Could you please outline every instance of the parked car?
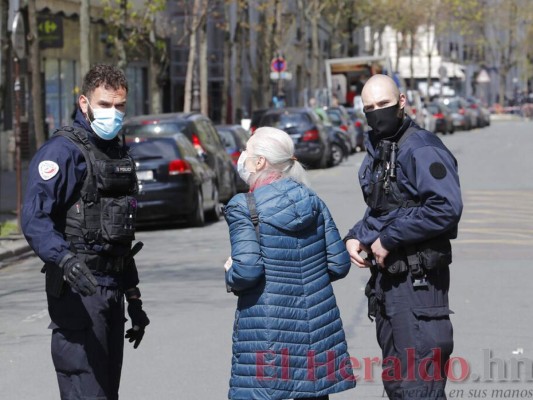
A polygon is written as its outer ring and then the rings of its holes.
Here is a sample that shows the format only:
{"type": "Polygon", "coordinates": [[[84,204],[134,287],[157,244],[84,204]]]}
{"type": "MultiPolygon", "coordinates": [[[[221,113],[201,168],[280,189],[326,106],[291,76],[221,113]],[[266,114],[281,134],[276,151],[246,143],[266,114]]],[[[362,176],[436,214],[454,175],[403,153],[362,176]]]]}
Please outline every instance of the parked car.
{"type": "Polygon", "coordinates": [[[406,96],[407,100],[409,113],[408,113],[412,120],[416,122],[420,127],[428,129],[425,125],[425,109],[420,92],[417,90],[408,89],[406,92],[406,96]]]}
{"type": "Polygon", "coordinates": [[[340,106],[338,107],[330,107],[326,109],[326,112],[333,125],[345,131],[350,141],[350,145],[351,153],[355,153],[357,150],[357,132],[347,111],[345,107],[340,106]]]}
{"type": "Polygon", "coordinates": [[[325,127],[327,131],[330,148],[330,157],[328,162],[328,166],[335,166],[341,163],[343,159],[348,157],[351,153],[351,142],[346,132],[339,128],[333,125],[326,111],[321,107],[314,107],[313,110],[325,127]]]}
{"type": "Polygon", "coordinates": [[[442,103],[438,102],[433,102],[428,104],[427,108],[429,115],[431,115],[434,121],[435,127],[435,133],[439,132],[443,134],[449,133],[452,134],[455,130],[453,122],[451,110],[442,103]]]}
{"type": "Polygon", "coordinates": [[[474,97],[470,97],[466,98],[469,108],[473,109],[476,113],[477,117],[477,127],[485,127],[490,125],[490,111],[487,107],[483,105],[482,101],[474,97]]]}
{"type": "Polygon", "coordinates": [[[367,129],[366,126],[366,118],[364,114],[360,115],[357,110],[349,108],[348,107],[347,111],[353,124],[356,131],[356,151],[366,151],[365,144],[365,133],[367,129]]]}
{"type": "Polygon", "coordinates": [[[241,154],[246,148],[246,144],[249,138],[248,132],[240,125],[215,125],[216,128],[221,138],[226,151],[230,155],[236,172],[236,180],[237,190],[240,192],[245,192],[249,190],[248,185],[240,177],[237,172],[237,162],[241,154]]]}
{"type": "Polygon", "coordinates": [[[458,129],[469,130],[473,128],[477,127],[477,116],[475,111],[470,108],[467,101],[460,97],[444,98],[443,102],[452,112],[452,116],[454,127],[458,129]]]}
{"type": "Polygon", "coordinates": [[[236,192],[236,186],[235,171],[231,158],[227,153],[213,124],[209,118],[201,114],[195,113],[166,113],[168,114],[144,115],[134,117],[125,122],[123,131],[126,135],[141,138],[170,136],[176,133],[183,133],[190,141],[198,153],[205,158],[206,162],[216,174],[216,185],[221,202],[229,201],[236,192]]]}
{"type": "Polygon", "coordinates": [[[219,202],[215,173],[205,162],[202,156],[198,155],[196,151],[188,139],[182,133],[176,133],[165,136],[152,137],[127,135],[127,143],[130,148],[130,152],[135,162],[139,188],[137,199],[137,220],[139,224],[182,221],[187,221],[194,226],[203,226],[206,216],[213,220],[218,220],[221,215],[221,208],[219,202]]]}
{"type": "Polygon", "coordinates": [[[289,134],[294,141],[295,149],[295,155],[304,165],[322,168],[327,168],[330,155],[330,150],[327,130],[317,115],[312,109],[304,107],[293,107],[287,108],[268,109],[260,120],[259,126],[272,126],[283,130],[289,134]]]}
{"type": "Polygon", "coordinates": [[[252,135],[259,125],[261,119],[268,109],[260,109],[252,111],[252,115],[250,125],[250,135],[251,133],[252,135]]]}
{"type": "Polygon", "coordinates": [[[336,166],[338,165],[351,154],[351,144],[346,136],[345,132],[338,128],[332,125],[328,125],[330,126],[326,126],[328,134],[329,143],[330,149],[330,157],[328,161],[328,166],[336,166]]]}

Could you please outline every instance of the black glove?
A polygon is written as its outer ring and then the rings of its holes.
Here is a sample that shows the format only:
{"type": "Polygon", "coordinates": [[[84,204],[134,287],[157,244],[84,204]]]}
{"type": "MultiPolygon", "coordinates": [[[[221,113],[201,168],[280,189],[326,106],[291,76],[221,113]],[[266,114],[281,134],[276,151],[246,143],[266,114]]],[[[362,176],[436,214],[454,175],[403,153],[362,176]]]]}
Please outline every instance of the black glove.
{"type": "Polygon", "coordinates": [[[77,292],[83,296],[93,295],[96,291],[97,282],[94,276],[83,261],[80,261],[75,255],[65,261],[61,266],[63,270],[63,276],[68,284],[77,292]]]}
{"type": "Polygon", "coordinates": [[[138,347],[144,335],[145,328],[150,322],[146,314],[142,308],[142,302],[139,298],[128,300],[128,306],[127,310],[132,322],[132,328],[128,329],[126,332],[125,338],[129,340],[130,343],[134,342],[134,350],[138,347]]]}

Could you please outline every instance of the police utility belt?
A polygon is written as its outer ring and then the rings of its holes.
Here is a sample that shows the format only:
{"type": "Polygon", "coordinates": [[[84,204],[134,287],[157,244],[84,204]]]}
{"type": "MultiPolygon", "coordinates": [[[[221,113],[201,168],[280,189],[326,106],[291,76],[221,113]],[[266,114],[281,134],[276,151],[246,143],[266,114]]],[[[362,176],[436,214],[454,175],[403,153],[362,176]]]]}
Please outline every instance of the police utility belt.
{"type": "MultiPolygon", "coordinates": [[[[370,185],[364,194],[365,201],[372,211],[378,213],[386,213],[399,208],[407,208],[420,206],[420,202],[405,198],[397,182],[396,167],[396,160],[398,149],[408,136],[417,130],[408,128],[398,143],[382,140],[377,146],[370,185]]],[[[423,278],[427,272],[439,268],[448,266],[452,261],[451,245],[447,233],[423,242],[393,250],[385,259],[385,270],[392,275],[404,274],[410,271],[415,283],[423,278]]]]}

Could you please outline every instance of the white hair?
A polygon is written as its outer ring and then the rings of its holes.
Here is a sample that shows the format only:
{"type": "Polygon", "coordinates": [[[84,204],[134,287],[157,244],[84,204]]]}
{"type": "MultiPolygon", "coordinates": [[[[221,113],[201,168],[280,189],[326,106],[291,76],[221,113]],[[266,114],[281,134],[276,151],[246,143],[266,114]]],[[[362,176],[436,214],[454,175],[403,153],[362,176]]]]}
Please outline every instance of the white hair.
{"type": "Polygon", "coordinates": [[[256,174],[252,175],[253,183],[257,182],[267,176],[272,175],[272,173],[279,175],[280,179],[285,178],[290,178],[309,187],[309,182],[306,171],[298,160],[294,157],[294,143],[290,136],[285,132],[279,129],[272,127],[260,127],[254,133],[248,141],[248,145],[256,156],[261,156],[265,158],[267,162],[266,167],[256,174]]]}

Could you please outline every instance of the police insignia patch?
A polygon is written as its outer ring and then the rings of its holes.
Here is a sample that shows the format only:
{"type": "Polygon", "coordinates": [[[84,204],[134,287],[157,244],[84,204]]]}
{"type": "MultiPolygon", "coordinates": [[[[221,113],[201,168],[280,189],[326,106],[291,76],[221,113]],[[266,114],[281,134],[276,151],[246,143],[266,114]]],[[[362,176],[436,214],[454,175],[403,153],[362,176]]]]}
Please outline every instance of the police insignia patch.
{"type": "Polygon", "coordinates": [[[447,172],[446,168],[445,167],[442,163],[438,162],[435,162],[430,165],[430,172],[432,176],[436,179],[442,179],[446,176],[447,172]]]}
{"type": "Polygon", "coordinates": [[[40,162],[38,168],[39,173],[42,179],[46,181],[52,178],[59,172],[59,168],[58,164],[54,162],[49,160],[45,160],[45,161],[40,162]]]}

